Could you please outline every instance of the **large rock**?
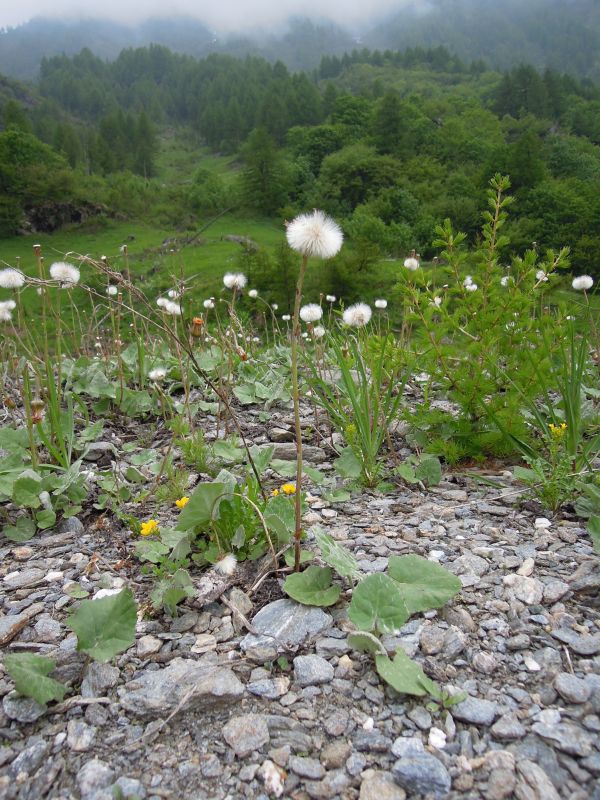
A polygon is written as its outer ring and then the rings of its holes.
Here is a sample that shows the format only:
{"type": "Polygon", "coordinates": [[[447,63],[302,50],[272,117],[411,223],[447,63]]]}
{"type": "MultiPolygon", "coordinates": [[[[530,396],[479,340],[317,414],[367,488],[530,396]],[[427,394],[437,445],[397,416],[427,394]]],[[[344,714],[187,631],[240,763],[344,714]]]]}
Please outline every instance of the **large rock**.
{"type": "Polygon", "coordinates": [[[468,696],[463,701],[452,707],[450,711],[454,719],[467,723],[486,727],[492,725],[498,712],[496,703],[488,700],[468,696]]]}
{"type": "Polygon", "coordinates": [[[331,626],[332,622],[331,616],[319,608],[302,605],[288,599],[280,599],[269,604],[261,609],[252,620],[252,626],[259,634],[249,634],[241,641],[241,648],[251,658],[262,662],[272,660],[280,653],[296,648],[331,626]]]}
{"type": "Polygon", "coordinates": [[[425,752],[399,759],[393,766],[392,771],[398,784],[410,793],[421,794],[434,797],[438,800],[447,796],[451,787],[451,778],[446,767],[436,757],[425,752]]]}
{"type": "Polygon", "coordinates": [[[145,672],[139,677],[126,684],[119,692],[121,705],[133,715],[141,717],[162,717],[172,713],[186,697],[183,709],[188,710],[192,708],[211,707],[238,701],[244,693],[244,686],[229,668],[200,663],[188,659],[176,658],[165,669],[145,672]]]}
{"type": "Polygon", "coordinates": [[[264,717],[257,714],[246,714],[231,718],[223,729],[223,735],[225,740],[230,746],[238,757],[244,757],[256,750],[260,750],[270,739],[269,730],[264,717]]]}

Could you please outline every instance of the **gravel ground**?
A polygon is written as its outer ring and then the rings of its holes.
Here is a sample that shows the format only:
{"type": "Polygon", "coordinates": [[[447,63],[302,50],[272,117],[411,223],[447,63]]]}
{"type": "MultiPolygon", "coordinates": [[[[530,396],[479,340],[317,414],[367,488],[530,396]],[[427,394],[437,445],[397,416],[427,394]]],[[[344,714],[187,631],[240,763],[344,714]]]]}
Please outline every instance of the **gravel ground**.
{"type": "MultiPolygon", "coordinates": [[[[65,702],[44,709],[14,694],[11,678],[0,672],[0,797],[11,799],[56,798],[90,800],[128,799],[323,798],[398,800],[407,797],[540,800],[600,800],[600,567],[582,523],[570,518],[553,519],[549,527],[535,527],[541,510],[521,503],[515,490],[484,487],[461,475],[446,474],[441,486],[428,490],[402,488],[383,496],[365,492],[344,503],[328,504],[314,490],[305,524],[319,523],[355,554],[365,574],[385,570],[389,555],[415,553],[437,561],[459,576],[464,589],[447,607],[418,616],[383,642],[391,653],[400,645],[436,680],[468,693],[466,700],[446,711],[431,714],[420,699],[397,695],[374,672],[372,659],[348,647],[347,601],[327,610],[299,606],[283,597],[276,581],[266,582],[257,595],[238,585],[207,606],[188,599],[177,618],[145,616],[138,624],[136,645],[111,664],[88,663],[64,621],[77,602],[65,590],[76,581],[91,594],[131,585],[140,604],[147,600],[151,584],[132,555],[133,537],[116,522],[83,515],[20,546],[4,543],[0,548],[0,642],[4,653],[30,651],[52,657],[58,665],[54,676],[73,687],[65,702]],[[273,662],[285,655],[287,670],[273,662]]],[[[252,412],[244,412],[248,434],[256,443],[277,439],[280,459],[292,448],[289,416],[274,413],[267,429],[252,412]]],[[[329,453],[314,445],[307,454],[323,470],[330,468],[329,453]]]]}

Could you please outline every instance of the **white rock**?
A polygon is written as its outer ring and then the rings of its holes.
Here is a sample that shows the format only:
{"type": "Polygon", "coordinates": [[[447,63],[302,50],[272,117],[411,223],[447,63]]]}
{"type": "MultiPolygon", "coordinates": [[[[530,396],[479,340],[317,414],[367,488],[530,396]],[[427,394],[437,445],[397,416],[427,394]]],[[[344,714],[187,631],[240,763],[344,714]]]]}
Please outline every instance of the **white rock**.
{"type": "Polygon", "coordinates": [[[259,776],[262,780],[265,786],[267,793],[276,797],[281,797],[284,790],[284,781],[287,774],[271,760],[266,760],[261,766],[258,772],[259,776]]]}
{"type": "Polygon", "coordinates": [[[432,727],[429,732],[428,740],[428,744],[433,747],[437,749],[445,749],[447,737],[445,732],[440,729],[436,727],[432,727]]]}
{"type": "Polygon", "coordinates": [[[521,567],[517,571],[517,575],[524,576],[528,577],[532,575],[535,566],[535,562],[533,558],[526,558],[521,567]]]}

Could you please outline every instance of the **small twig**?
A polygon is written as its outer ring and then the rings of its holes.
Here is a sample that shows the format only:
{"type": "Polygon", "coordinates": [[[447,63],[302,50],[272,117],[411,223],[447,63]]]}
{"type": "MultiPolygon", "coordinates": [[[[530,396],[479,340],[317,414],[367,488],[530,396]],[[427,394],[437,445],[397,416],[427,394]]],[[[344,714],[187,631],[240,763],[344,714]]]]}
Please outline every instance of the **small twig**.
{"type": "Polygon", "coordinates": [[[79,695],[76,695],[53,707],[50,711],[50,713],[63,713],[69,710],[75,706],[86,706],[98,704],[104,704],[108,705],[112,702],[110,698],[106,697],[97,697],[85,698],[79,695]]]}
{"type": "Polygon", "coordinates": [[[570,653],[566,644],[563,648],[566,658],[568,666],[570,673],[574,675],[575,674],[572,662],[570,655],[570,653]]]}

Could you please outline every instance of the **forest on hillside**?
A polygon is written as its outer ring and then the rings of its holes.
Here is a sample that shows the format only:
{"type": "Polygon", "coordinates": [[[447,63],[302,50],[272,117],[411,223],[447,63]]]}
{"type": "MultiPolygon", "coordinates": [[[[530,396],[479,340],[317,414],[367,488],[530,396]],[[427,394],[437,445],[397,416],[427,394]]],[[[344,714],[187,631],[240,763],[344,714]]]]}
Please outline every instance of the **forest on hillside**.
{"type": "Polygon", "coordinates": [[[38,84],[28,87],[7,79],[0,82],[0,236],[10,236],[24,229],[33,212],[58,204],[90,204],[103,214],[145,219],[181,229],[193,229],[229,209],[283,220],[306,208],[319,207],[338,218],[350,240],[356,265],[364,270],[380,258],[399,256],[413,249],[430,256],[435,226],[447,218],[473,239],[478,231],[489,178],[499,172],[510,175],[516,200],[507,229],[515,253],[537,241],[540,248],[570,246],[574,268],[600,275],[600,89],[593,84],[553,70],[520,65],[504,73],[488,70],[482,60],[466,63],[445,49],[355,50],[342,56],[324,56],[317,70],[293,73],[281,62],[214,54],[199,60],[157,45],[124,51],[110,63],[85,50],[74,56],[57,56],[42,60],[38,84]],[[181,140],[192,154],[188,175],[175,181],[161,173],[159,153],[181,140]],[[193,152],[229,158],[227,171],[210,169],[210,157],[195,169],[193,152]]]}

